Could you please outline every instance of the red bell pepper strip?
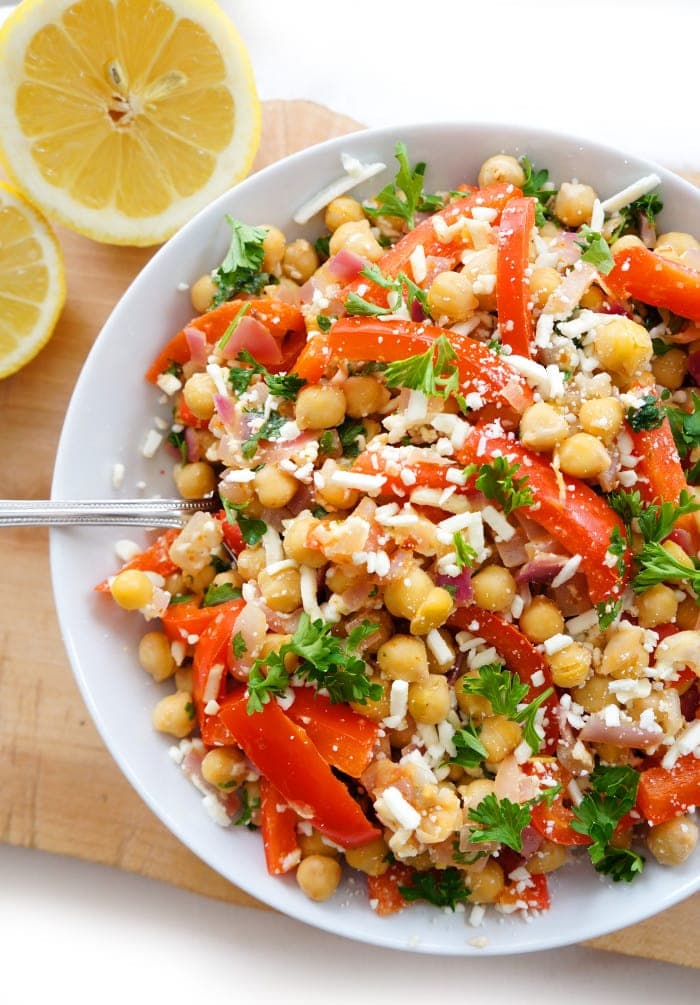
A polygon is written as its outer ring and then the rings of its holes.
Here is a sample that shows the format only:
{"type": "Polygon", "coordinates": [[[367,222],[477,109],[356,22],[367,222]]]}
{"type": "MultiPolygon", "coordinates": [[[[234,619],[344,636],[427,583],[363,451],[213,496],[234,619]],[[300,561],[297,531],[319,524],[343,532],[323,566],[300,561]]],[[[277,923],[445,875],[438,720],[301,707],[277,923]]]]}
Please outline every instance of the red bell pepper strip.
{"type": "Polygon", "coordinates": [[[353,848],[369,842],[380,835],[380,831],[367,820],[360,806],[352,797],[345,786],[333,773],[303,728],[291,721],[273,700],[265,705],[262,711],[248,715],[246,694],[242,689],[224,703],[220,712],[221,718],[239,745],[259,770],[279,791],[283,799],[304,819],[310,819],[314,827],[342,847],[353,848]]]}
{"type": "Polygon", "coordinates": [[[308,687],[294,688],[295,700],[285,712],[290,719],[303,727],[323,758],[335,768],[357,779],[369,764],[376,743],[379,730],[377,725],[343,704],[332,704],[327,697],[308,687]]]}
{"type": "Polygon", "coordinates": [[[284,800],[275,787],[265,778],[260,779],[260,789],[261,832],[267,869],[271,875],[283,875],[298,865],[301,859],[301,851],[297,837],[296,825],[298,817],[290,807],[280,810],[280,806],[284,805],[284,800]]]}
{"type": "Polygon", "coordinates": [[[681,465],[679,456],[668,419],[665,418],[661,425],[655,429],[635,432],[627,425],[626,430],[633,442],[632,454],[641,458],[635,469],[638,481],[635,486],[639,491],[644,501],[648,504],[666,501],[678,502],[681,491],[688,488],[686,477],[681,465]]]}
{"type": "Polygon", "coordinates": [[[546,777],[548,786],[557,781],[562,787],[550,804],[544,801],[535,804],[531,811],[531,825],[542,837],[556,844],[570,847],[591,845],[591,838],[574,830],[571,825],[574,819],[573,809],[564,802],[567,795],[566,788],[570,775],[565,776],[561,765],[554,761],[543,762],[535,760],[526,762],[521,768],[526,774],[540,779],[546,777]]]}
{"type": "Polygon", "coordinates": [[[526,509],[526,515],[545,529],[570,552],[581,554],[580,570],[586,575],[591,600],[594,605],[618,596],[623,582],[616,569],[605,562],[612,532],[616,527],[624,536],[624,528],[617,514],[584,482],[571,476],[563,476],[563,483],[566,487],[565,499],[560,491],[560,483],[552,467],[541,455],[529,450],[515,439],[504,435],[491,436],[488,428],[480,423],[468,437],[463,447],[457,453],[456,458],[460,464],[481,464],[492,461],[497,455],[504,455],[521,465],[520,475],[526,475],[535,500],[535,507],[526,509]]]}
{"type": "Polygon", "coordinates": [[[511,200],[503,210],[499,226],[496,287],[499,327],[503,344],[510,346],[512,353],[529,358],[533,326],[530,306],[531,294],[528,275],[530,239],[535,222],[535,200],[531,198],[519,198],[511,200]]]}
{"type": "MultiPolygon", "coordinates": [[[[283,302],[269,299],[232,300],[190,321],[188,326],[203,332],[209,345],[213,345],[224,333],[245,302],[248,306],[247,315],[262,323],[274,337],[280,340],[283,360],[279,367],[273,369],[285,370],[301,349],[306,339],[306,329],[303,316],[299,308],[283,302]]],[[[146,379],[155,384],[158,376],[173,362],[183,364],[191,359],[185,331],[181,330],[176,334],[155,359],[146,373],[146,379]]]]}
{"type": "Polygon", "coordinates": [[[521,884],[517,882],[509,882],[498,897],[498,902],[500,906],[532,911],[536,910],[543,911],[550,909],[551,903],[546,874],[530,875],[528,883],[523,889],[519,889],[521,884]]]}
{"type": "Polygon", "coordinates": [[[660,766],[652,767],[642,772],[640,778],[637,799],[637,809],[650,824],[658,825],[686,812],[692,807],[700,806],[700,760],[689,753],[678,760],[672,769],[666,769],[660,766]]]}
{"type": "Polygon", "coordinates": [[[394,863],[386,872],[379,876],[369,876],[367,881],[370,904],[375,912],[381,916],[386,916],[396,913],[406,907],[408,903],[400,892],[399,886],[410,886],[414,870],[403,863],[394,863]]]}
{"type": "MultiPolygon", "coordinates": [[[[119,571],[134,569],[153,572],[165,577],[169,576],[179,571],[179,567],[169,558],[169,551],[172,544],[180,532],[177,528],[173,528],[160,535],[150,546],[123,565],[119,571]]],[[[96,586],[95,590],[99,592],[109,592],[109,580],[107,579],[96,586]]]]}
{"type": "Polygon", "coordinates": [[[161,617],[163,631],[170,641],[185,641],[188,636],[201,636],[214,620],[222,613],[223,609],[239,601],[232,601],[222,604],[205,607],[200,606],[200,598],[193,599],[174,604],[170,604],[161,617]]]}
{"type": "MultiPolygon", "coordinates": [[[[434,225],[434,220],[439,217],[449,227],[461,217],[471,213],[472,209],[478,206],[497,210],[499,214],[511,200],[522,195],[521,190],[509,184],[500,184],[473,191],[463,198],[456,199],[443,209],[423,221],[401,239],[378,260],[377,265],[384,276],[394,279],[400,271],[411,272],[409,261],[410,256],[418,245],[423,246],[426,257],[434,256],[446,260],[446,268],[450,268],[458,263],[467,245],[463,237],[459,236],[445,242],[439,241],[434,225]]],[[[343,294],[362,291],[363,298],[375,304],[386,306],[388,291],[361,276],[344,287],[343,294]]]]}
{"type": "Polygon", "coordinates": [[[224,543],[230,552],[237,556],[244,550],[247,546],[238,523],[231,523],[228,518],[225,510],[221,510],[216,513],[216,518],[220,521],[223,535],[224,543]]]}
{"type": "MultiPolygon", "coordinates": [[[[231,643],[233,627],[245,604],[244,600],[235,600],[218,606],[214,617],[202,633],[196,645],[193,661],[193,700],[201,733],[205,745],[212,745],[214,741],[208,726],[208,721],[214,717],[205,713],[204,708],[207,703],[204,698],[211,670],[216,665],[230,666],[233,657],[231,643]]],[[[214,696],[219,702],[226,693],[226,675],[224,671],[218,693],[214,696]]],[[[230,738],[223,742],[230,742],[230,738]]]]}
{"type": "Polygon", "coordinates": [[[504,358],[498,356],[480,342],[425,322],[398,320],[384,322],[376,318],[352,317],[339,319],[327,334],[309,341],[297,360],[294,371],[311,383],[318,383],[332,359],[389,363],[425,353],[434,343],[437,338],[445,335],[458,356],[456,363],[462,392],[477,391],[484,401],[509,412],[522,413],[532,401],[532,392],[522,376],[515,371],[504,358]]]}
{"type": "Polygon", "coordinates": [[[383,474],[386,480],[380,491],[380,497],[404,499],[416,488],[426,488],[443,489],[455,484],[449,482],[446,476],[449,469],[456,470],[448,463],[443,464],[429,463],[419,459],[407,461],[399,455],[392,455],[390,447],[379,450],[365,451],[353,461],[352,471],[365,474],[383,474]],[[410,485],[401,478],[401,471],[411,471],[410,485]]]}
{"type": "Polygon", "coordinates": [[[605,278],[605,283],[617,296],[635,299],[647,304],[667,309],[685,318],[700,321],[700,271],[660,255],[639,244],[614,253],[615,266],[605,278]]]}

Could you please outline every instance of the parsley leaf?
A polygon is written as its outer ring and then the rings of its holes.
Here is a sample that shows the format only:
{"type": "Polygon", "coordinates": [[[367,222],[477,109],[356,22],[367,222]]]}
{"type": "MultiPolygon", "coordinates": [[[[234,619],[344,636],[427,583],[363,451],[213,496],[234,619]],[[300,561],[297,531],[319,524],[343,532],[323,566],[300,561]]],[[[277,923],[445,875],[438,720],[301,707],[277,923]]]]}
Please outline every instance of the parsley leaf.
{"type": "Polygon", "coordinates": [[[521,187],[524,196],[534,197],[537,201],[536,208],[536,224],[539,228],[545,223],[549,213],[549,204],[552,198],[557,194],[557,190],[552,187],[548,187],[549,177],[549,171],[545,168],[535,171],[533,165],[527,156],[520,157],[520,163],[525,175],[525,179],[521,187]]]}
{"type": "Polygon", "coordinates": [[[655,395],[647,394],[644,398],[642,404],[637,408],[630,408],[627,412],[627,421],[634,432],[639,432],[643,430],[652,430],[658,428],[663,423],[665,416],[665,411],[662,405],[658,401],[655,395]]]}
{"type": "Polygon", "coordinates": [[[222,499],[222,504],[224,508],[228,522],[232,524],[238,524],[245,542],[251,547],[257,545],[267,530],[267,526],[264,521],[258,519],[246,517],[243,512],[244,509],[247,504],[235,504],[226,499],[222,499]]]}
{"type": "Polygon", "coordinates": [[[230,583],[225,582],[219,585],[210,584],[207,588],[202,603],[203,607],[215,606],[233,600],[240,599],[242,595],[240,587],[235,587],[230,583]]]}
{"type": "Polygon", "coordinates": [[[656,216],[663,210],[663,204],[658,194],[653,192],[645,195],[619,210],[619,220],[610,238],[612,243],[622,236],[631,233],[638,233],[642,216],[645,217],[650,226],[654,227],[656,223],[656,216]]]}
{"type": "Polygon", "coordinates": [[[328,259],[330,256],[330,235],[323,235],[314,241],[314,247],[320,259],[328,259]]]}
{"type": "Polygon", "coordinates": [[[237,356],[237,361],[249,364],[248,368],[231,368],[229,372],[229,383],[233,391],[239,396],[247,391],[253,376],[257,374],[262,375],[264,381],[272,394],[278,397],[295,401],[299,391],[307,381],[294,373],[286,374],[270,374],[266,367],[259,363],[248,350],[242,349],[237,356]]]}
{"type": "Polygon", "coordinates": [[[398,885],[399,892],[406,901],[424,900],[437,907],[444,908],[450,908],[454,913],[457,903],[466,901],[470,895],[470,891],[465,885],[463,872],[455,867],[451,866],[445,869],[432,869],[426,872],[414,872],[411,878],[411,885],[398,885]]]}
{"type": "Polygon", "coordinates": [[[643,870],[643,859],[634,852],[609,846],[619,821],[635,806],[640,774],[629,766],[608,766],[598,765],[590,775],[591,789],[573,811],[572,829],[591,838],[592,843],[588,848],[590,859],[598,872],[611,875],[613,880],[629,882],[643,870]]]}
{"type": "Polygon", "coordinates": [[[554,691],[549,687],[523,708],[517,709],[529,693],[529,685],[522,682],[518,674],[505,669],[502,663],[493,663],[478,668],[478,677],[465,677],[462,685],[464,693],[480,695],[490,702],[494,714],[503,715],[516,722],[523,724],[523,738],[535,754],[540,750],[541,738],[536,730],[535,721],[538,710],[554,691]]]}
{"type": "Polygon", "coordinates": [[[423,187],[426,164],[422,162],[416,164],[412,171],[410,167],[406,145],[402,142],[396,142],[395,153],[399,166],[394,182],[385,186],[375,198],[376,206],[364,204],[365,213],[371,217],[385,216],[398,217],[406,222],[410,230],[415,226],[415,211],[432,212],[442,207],[442,200],[437,196],[423,194],[423,187]]]}
{"type": "Polygon", "coordinates": [[[352,291],[346,298],[345,303],[345,309],[347,314],[358,316],[380,316],[392,313],[390,308],[380,306],[372,303],[352,291]]]}
{"type": "Polygon", "coordinates": [[[273,395],[288,400],[295,401],[301,388],[306,384],[306,380],[295,373],[287,374],[268,374],[264,377],[264,381],[273,395]]]}
{"type": "Polygon", "coordinates": [[[631,543],[634,531],[639,530],[645,543],[660,543],[666,539],[680,517],[700,510],[700,504],[685,489],[680,492],[678,504],[666,500],[661,504],[644,505],[639,491],[629,492],[619,491],[611,494],[608,499],[610,505],[622,519],[627,529],[628,542],[631,543]]]}
{"type": "Polygon", "coordinates": [[[559,784],[546,790],[535,797],[522,803],[513,803],[505,797],[499,800],[494,793],[490,793],[480,801],[478,805],[470,810],[468,820],[481,826],[472,832],[469,838],[471,843],[496,842],[504,844],[519,854],[522,850],[522,832],[530,824],[532,807],[543,801],[550,803],[561,789],[559,784]]]}
{"type": "Polygon", "coordinates": [[[253,458],[257,451],[260,440],[272,440],[276,439],[282,427],[288,421],[278,413],[271,413],[254,434],[242,443],[241,450],[242,456],[248,460],[253,458]]]}
{"type": "Polygon", "coordinates": [[[446,397],[458,391],[459,385],[458,371],[454,363],[458,358],[456,353],[445,336],[441,334],[425,353],[390,363],[385,370],[386,383],[389,388],[399,386],[421,391],[427,396],[437,396],[446,397]]]}
{"type": "Polygon", "coordinates": [[[658,543],[654,542],[644,543],[641,553],[637,557],[640,569],[632,581],[632,587],[635,593],[643,592],[653,586],[666,581],[683,581],[689,584],[696,596],[700,598],[700,570],[697,566],[689,567],[680,562],[676,559],[658,543]]]}
{"type": "Polygon", "coordinates": [[[467,768],[476,768],[488,757],[488,752],[479,739],[479,730],[471,721],[467,726],[455,731],[452,740],[457,751],[456,755],[450,759],[449,764],[455,764],[467,768]]]}
{"type": "Polygon", "coordinates": [[[217,307],[240,292],[256,294],[266,285],[276,280],[267,273],[261,271],[264,256],[263,243],[268,231],[266,227],[251,227],[227,214],[225,218],[232,230],[230,246],[221,264],[212,276],[218,291],[212,302],[211,308],[217,307]]]}
{"type": "Polygon", "coordinates": [[[456,564],[460,570],[466,568],[472,568],[477,560],[477,552],[465,539],[463,534],[458,531],[453,533],[453,546],[455,550],[456,558],[456,564]]]}
{"type": "Polygon", "coordinates": [[[628,544],[617,526],[611,533],[610,541],[607,551],[617,559],[616,564],[617,571],[620,576],[624,575],[626,568],[625,556],[627,551],[628,544]]]}
{"type": "Polygon", "coordinates": [[[241,810],[238,817],[234,822],[236,826],[244,826],[251,830],[256,830],[257,826],[253,821],[253,813],[260,808],[260,797],[255,797],[251,798],[249,791],[246,787],[242,787],[240,795],[241,801],[241,810]]]}
{"type": "Polygon", "coordinates": [[[695,392],[691,392],[693,411],[689,413],[679,408],[669,407],[666,410],[678,451],[681,457],[686,458],[693,448],[700,446],[700,397],[695,392]]]}
{"type": "Polygon", "coordinates": [[[578,233],[584,240],[575,242],[582,251],[581,259],[591,264],[603,275],[609,274],[614,266],[614,260],[608,244],[603,236],[598,232],[592,231],[589,226],[583,224],[578,233]]]}
{"type": "Polygon", "coordinates": [[[405,302],[409,310],[417,300],[426,316],[430,314],[428,304],[427,293],[408,277],[405,272],[399,272],[395,279],[386,278],[375,264],[369,264],[361,270],[360,275],[393,294],[395,298],[395,302],[392,307],[382,307],[370,302],[355,293],[350,293],[346,299],[345,305],[346,313],[354,315],[367,316],[381,316],[390,314],[397,310],[400,303],[405,302]]]}
{"type": "Polygon", "coordinates": [[[601,631],[606,630],[614,622],[621,612],[623,604],[623,600],[619,599],[615,601],[611,600],[602,601],[595,605],[598,617],[598,624],[601,631]]]}
{"type": "Polygon", "coordinates": [[[357,439],[365,435],[365,426],[361,421],[357,421],[350,419],[345,419],[341,425],[337,427],[337,431],[344,456],[350,458],[356,458],[360,452],[360,446],[357,439]]]}
{"type": "Polygon", "coordinates": [[[330,329],[332,325],[334,318],[329,316],[323,315],[317,315],[316,322],[320,331],[327,333],[330,329]]]}
{"type": "Polygon", "coordinates": [[[177,430],[172,428],[166,439],[180,454],[182,463],[187,464],[188,449],[186,441],[184,429],[177,430]]]}
{"type": "Polygon", "coordinates": [[[289,675],[284,666],[284,659],[279,657],[279,654],[271,653],[267,658],[256,660],[250,670],[247,685],[248,698],[247,705],[247,711],[249,715],[263,710],[264,706],[276,695],[283,695],[289,685],[289,675]],[[262,672],[262,666],[266,666],[266,674],[262,672]]]}
{"type": "Polygon", "coordinates": [[[488,498],[498,502],[501,506],[506,517],[517,508],[533,506],[535,500],[532,491],[528,486],[528,477],[514,478],[521,466],[518,462],[511,464],[504,456],[497,456],[492,462],[479,465],[472,464],[467,467],[464,472],[467,477],[471,477],[478,472],[478,476],[475,480],[476,487],[488,498]]]}
{"type": "Polygon", "coordinates": [[[232,642],[232,648],[235,659],[240,659],[247,651],[247,646],[245,641],[241,632],[239,631],[234,636],[232,642]]]}
{"type": "Polygon", "coordinates": [[[244,302],[222,335],[216,343],[216,348],[219,352],[223,351],[238,325],[243,316],[248,312],[250,306],[249,302],[244,302]]]}

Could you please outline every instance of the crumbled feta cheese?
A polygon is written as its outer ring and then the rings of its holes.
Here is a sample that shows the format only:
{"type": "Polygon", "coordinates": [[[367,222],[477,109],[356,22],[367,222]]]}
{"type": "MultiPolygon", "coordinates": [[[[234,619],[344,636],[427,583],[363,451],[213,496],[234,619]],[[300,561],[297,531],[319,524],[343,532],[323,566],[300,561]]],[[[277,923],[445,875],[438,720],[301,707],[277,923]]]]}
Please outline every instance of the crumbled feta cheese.
{"type": "Polygon", "coordinates": [[[481,514],[482,518],[494,532],[495,540],[501,542],[510,540],[516,533],[515,528],[510,524],[505,516],[493,506],[489,505],[482,508],[481,514]]]}
{"type": "Polygon", "coordinates": [[[156,382],[157,386],[169,397],[178,392],[182,387],[182,382],[178,377],[171,373],[162,373],[157,376],[156,382]]]}
{"type": "Polygon", "coordinates": [[[420,824],[421,818],[418,812],[405,798],[396,786],[388,786],[374,803],[375,810],[381,821],[390,827],[396,825],[405,830],[412,831],[420,824]]]}
{"type": "Polygon", "coordinates": [[[367,492],[369,495],[378,493],[386,482],[386,476],[382,475],[373,475],[339,469],[336,469],[331,476],[331,481],[336,484],[346,488],[355,489],[362,492],[367,492]]]}
{"type": "Polygon", "coordinates": [[[115,542],[114,549],[115,555],[123,562],[128,562],[136,556],[141,553],[142,549],[137,543],[129,539],[120,539],[115,542]]]}
{"type": "Polygon", "coordinates": [[[568,560],[557,575],[553,580],[551,585],[555,588],[560,586],[569,581],[575,574],[582,560],[582,555],[576,554],[568,560]]]}
{"type": "Polygon", "coordinates": [[[231,820],[224,807],[217,797],[212,794],[206,794],[202,800],[204,807],[208,814],[216,824],[222,827],[227,827],[231,824],[231,820]]]}
{"type": "Polygon", "coordinates": [[[568,635],[561,633],[557,633],[544,641],[543,645],[546,654],[550,656],[565,649],[573,643],[573,639],[568,635]]]}
{"type": "Polygon", "coordinates": [[[142,456],[149,459],[153,457],[163,441],[163,437],[156,429],[151,429],[147,434],[140,450],[142,456]]]}
{"type": "Polygon", "coordinates": [[[664,756],[662,760],[662,767],[668,770],[672,769],[679,757],[692,753],[696,756],[700,756],[700,720],[696,720],[680,734],[664,756]]]}
{"type": "Polygon", "coordinates": [[[125,466],[121,463],[117,462],[113,465],[112,472],[112,484],[115,489],[117,489],[121,487],[123,483],[125,472],[125,466]]]}

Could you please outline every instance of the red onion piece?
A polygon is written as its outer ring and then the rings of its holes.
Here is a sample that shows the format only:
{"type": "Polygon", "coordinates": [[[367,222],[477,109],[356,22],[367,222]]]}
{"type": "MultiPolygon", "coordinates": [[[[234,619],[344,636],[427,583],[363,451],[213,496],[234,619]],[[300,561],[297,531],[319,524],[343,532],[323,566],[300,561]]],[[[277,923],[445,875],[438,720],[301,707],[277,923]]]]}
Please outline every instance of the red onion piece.
{"type": "Polygon", "coordinates": [[[226,396],[217,393],[214,396],[214,402],[216,411],[224,425],[231,426],[234,424],[236,417],[236,411],[233,401],[226,396]]]}
{"type": "Polygon", "coordinates": [[[420,302],[416,298],[412,304],[410,310],[412,321],[417,322],[422,321],[427,317],[420,302]]]}
{"type": "Polygon", "coordinates": [[[472,601],[473,597],[473,590],[471,580],[471,575],[468,569],[463,569],[461,573],[455,577],[451,577],[444,575],[437,576],[437,584],[442,587],[451,587],[455,589],[454,598],[457,606],[464,605],[472,601]]]}
{"type": "Polygon", "coordinates": [[[621,747],[647,749],[657,747],[663,738],[663,733],[646,730],[635,724],[621,724],[617,726],[607,725],[602,717],[598,715],[592,715],[585,724],[579,735],[579,739],[595,743],[610,743],[621,747]]]}
{"type": "Polygon", "coordinates": [[[291,284],[286,284],[280,283],[274,286],[274,300],[296,306],[300,305],[300,292],[299,288],[291,284]]]}
{"type": "Polygon", "coordinates": [[[538,851],[542,843],[543,839],[541,835],[532,826],[528,825],[522,832],[521,836],[522,844],[522,856],[526,859],[530,857],[538,851]]]}
{"type": "Polygon", "coordinates": [[[517,583],[551,583],[562,569],[568,560],[567,556],[545,552],[538,554],[521,568],[516,577],[517,583]]]}
{"type": "Polygon", "coordinates": [[[242,350],[247,350],[261,364],[265,366],[275,366],[280,364],[283,358],[278,342],[261,322],[245,314],[240,320],[225,346],[222,354],[225,359],[235,359],[242,350]]]}
{"type": "Polygon", "coordinates": [[[690,533],[686,529],[675,527],[668,536],[668,540],[673,541],[685,550],[689,554],[693,554],[693,545],[690,533]]]}
{"type": "Polygon", "coordinates": [[[208,344],[204,333],[198,329],[192,326],[185,326],[184,332],[190,355],[191,361],[197,365],[202,367],[206,366],[209,350],[208,344]]]}
{"type": "Polygon", "coordinates": [[[300,299],[302,304],[307,304],[311,302],[316,291],[319,287],[318,281],[313,277],[301,286],[299,293],[300,299]]]}
{"type": "Polygon", "coordinates": [[[689,373],[696,384],[700,384],[700,350],[689,354],[687,361],[687,367],[689,373]]]}
{"type": "Polygon", "coordinates": [[[196,431],[193,427],[187,426],[184,431],[184,435],[187,451],[187,462],[192,463],[199,461],[201,456],[200,446],[196,431]]]}
{"type": "Polygon", "coordinates": [[[528,557],[525,547],[525,538],[523,532],[516,532],[510,540],[506,541],[496,541],[496,548],[505,567],[510,569],[522,565],[527,562],[528,557]]]}
{"type": "Polygon", "coordinates": [[[700,687],[698,682],[694,681],[690,687],[680,698],[680,706],[682,714],[688,723],[692,722],[697,716],[698,709],[700,708],[700,687]]]}
{"type": "Polygon", "coordinates": [[[346,282],[352,280],[359,274],[366,264],[363,258],[350,250],[343,248],[327,262],[327,271],[342,281],[346,282]]]}
{"type": "Polygon", "coordinates": [[[655,227],[648,219],[644,213],[642,213],[639,220],[640,238],[645,246],[650,249],[653,249],[656,243],[657,236],[655,227]]]}

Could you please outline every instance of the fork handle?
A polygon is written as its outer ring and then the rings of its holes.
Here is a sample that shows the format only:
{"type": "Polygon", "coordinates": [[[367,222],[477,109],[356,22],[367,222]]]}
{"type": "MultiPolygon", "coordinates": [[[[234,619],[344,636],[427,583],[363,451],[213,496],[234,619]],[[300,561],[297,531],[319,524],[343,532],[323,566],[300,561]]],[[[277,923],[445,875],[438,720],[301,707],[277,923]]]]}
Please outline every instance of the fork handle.
{"type": "Polygon", "coordinates": [[[218,507],[218,501],[210,498],[197,500],[153,499],[76,500],[0,500],[0,526],[111,525],[155,527],[180,527],[195,511],[210,511],[218,507]]]}

